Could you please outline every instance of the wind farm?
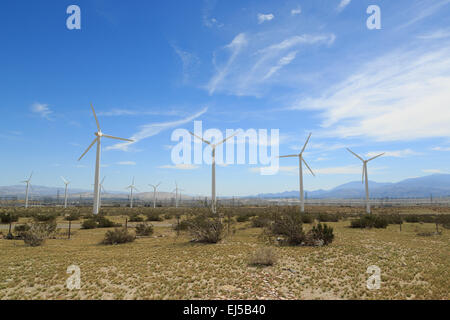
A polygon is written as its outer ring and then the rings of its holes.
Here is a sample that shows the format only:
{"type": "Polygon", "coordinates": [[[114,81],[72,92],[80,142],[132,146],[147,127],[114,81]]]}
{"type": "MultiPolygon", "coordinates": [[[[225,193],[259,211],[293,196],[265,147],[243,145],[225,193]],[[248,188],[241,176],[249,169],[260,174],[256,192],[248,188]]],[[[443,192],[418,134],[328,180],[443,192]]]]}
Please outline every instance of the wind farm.
{"type": "Polygon", "coordinates": [[[289,300],[299,317],[303,316],[303,300],[450,300],[450,139],[450,33],[448,29],[450,2],[439,0],[386,1],[369,5],[353,1],[301,1],[190,1],[105,3],[101,1],[84,1],[66,6],[43,0],[36,4],[20,0],[0,3],[2,50],[0,140],[2,147],[0,182],[0,300],[177,300],[158,310],[170,318],[228,317],[285,318],[272,302],[289,300]],[[218,300],[231,301],[226,308],[215,308],[218,300]]]}

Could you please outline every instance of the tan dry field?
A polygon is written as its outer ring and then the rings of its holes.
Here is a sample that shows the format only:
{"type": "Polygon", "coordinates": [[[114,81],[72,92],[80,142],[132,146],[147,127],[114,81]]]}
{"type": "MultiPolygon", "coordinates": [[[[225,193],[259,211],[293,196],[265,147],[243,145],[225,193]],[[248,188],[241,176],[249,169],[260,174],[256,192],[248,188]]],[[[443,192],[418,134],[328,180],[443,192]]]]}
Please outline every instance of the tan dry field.
{"type": "MultiPolygon", "coordinates": [[[[335,240],[331,245],[323,247],[282,247],[273,245],[279,258],[278,263],[270,267],[251,267],[248,263],[249,256],[259,247],[268,246],[259,238],[262,229],[250,227],[250,222],[237,223],[233,227],[236,231],[218,244],[206,244],[190,243],[189,234],[181,233],[179,237],[168,225],[174,220],[153,223],[155,232],[151,237],[139,238],[133,243],[111,246],[99,245],[107,229],[75,230],[72,239],[48,239],[42,247],[27,247],[22,240],[0,240],[0,299],[450,299],[450,230],[441,228],[443,235],[417,236],[418,232],[435,231],[435,225],[430,223],[404,223],[400,232],[398,225],[390,225],[385,229],[351,229],[349,220],[326,223],[334,228],[335,240]],[[81,270],[81,290],[66,289],[67,269],[69,265],[78,265],[81,270]],[[376,264],[381,270],[381,287],[377,290],[366,289],[367,267],[376,264]]],[[[430,208],[401,208],[399,213],[436,213],[430,208]]],[[[328,207],[325,211],[336,212],[349,209],[328,207]]],[[[124,217],[114,216],[111,220],[124,222],[124,217]]],[[[304,224],[304,230],[311,228],[311,224],[304,224]]],[[[449,208],[438,211],[449,214],[449,208]]]]}

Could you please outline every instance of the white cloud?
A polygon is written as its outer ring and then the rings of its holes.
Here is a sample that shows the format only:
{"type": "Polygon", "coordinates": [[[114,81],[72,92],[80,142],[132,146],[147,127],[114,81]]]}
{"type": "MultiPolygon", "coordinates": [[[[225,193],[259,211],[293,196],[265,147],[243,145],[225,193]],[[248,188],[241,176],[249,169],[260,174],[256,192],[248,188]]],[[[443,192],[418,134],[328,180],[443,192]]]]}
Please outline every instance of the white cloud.
{"type": "Polygon", "coordinates": [[[170,111],[146,111],[138,110],[126,109],[114,108],[113,110],[107,111],[98,112],[97,115],[98,116],[112,117],[117,116],[132,116],[151,115],[161,115],[168,116],[179,115],[179,111],[174,110],[170,111]]]}
{"type": "Polygon", "coordinates": [[[449,38],[450,36],[450,29],[440,29],[433,32],[417,36],[417,38],[427,40],[436,40],[440,39],[449,38]]]}
{"type": "MultiPolygon", "coordinates": [[[[281,41],[279,40],[273,41],[273,32],[270,36],[254,35],[249,35],[241,33],[226,47],[227,58],[223,59],[223,50],[216,51],[214,54],[213,62],[216,67],[220,57],[225,61],[220,68],[217,67],[217,71],[207,85],[210,94],[217,92],[222,92],[234,94],[240,96],[259,96],[261,91],[269,84],[277,81],[286,86],[292,86],[292,82],[283,77],[272,77],[276,72],[280,72],[281,68],[289,64],[296,58],[301,46],[320,44],[331,45],[335,39],[335,34],[323,34],[315,35],[307,34],[290,36],[281,41]]],[[[294,72],[298,75],[298,71],[291,67],[286,72],[294,72]]]]}
{"type": "Polygon", "coordinates": [[[437,146],[439,147],[433,147],[432,150],[435,151],[450,151],[450,147],[443,147],[437,146]]]}
{"type": "MultiPolygon", "coordinates": [[[[227,62],[223,68],[219,70],[215,76],[211,80],[208,85],[209,91],[210,94],[214,93],[218,85],[227,75],[230,67],[233,63],[243,46],[247,45],[247,40],[244,33],[240,33],[233,39],[231,43],[224,47],[232,52],[227,62]]],[[[215,65],[215,61],[214,62],[215,65]]]]}
{"type": "Polygon", "coordinates": [[[291,13],[292,16],[301,14],[302,11],[300,7],[295,8],[297,9],[293,9],[292,8],[291,13]]]}
{"type": "Polygon", "coordinates": [[[48,119],[46,120],[51,120],[50,116],[52,113],[52,111],[50,109],[48,104],[43,104],[36,102],[38,103],[34,103],[31,107],[31,111],[36,114],[37,114],[43,118],[48,119]]]}
{"type": "Polygon", "coordinates": [[[196,55],[180,49],[177,46],[173,45],[172,46],[179,57],[181,59],[183,68],[183,81],[184,83],[188,82],[192,74],[196,72],[196,67],[199,65],[200,61],[196,55]]]}
{"type": "Polygon", "coordinates": [[[320,112],[322,131],[323,135],[343,138],[348,137],[368,137],[379,141],[408,140],[436,137],[448,137],[450,133],[450,113],[448,109],[450,102],[450,46],[448,42],[443,48],[438,49],[428,46],[426,51],[418,50],[406,50],[393,52],[380,57],[364,65],[340,83],[326,90],[320,97],[310,98],[303,98],[296,102],[291,109],[303,110],[308,109],[320,112]]]}
{"type": "Polygon", "coordinates": [[[423,169],[422,172],[427,173],[435,174],[440,173],[445,173],[445,172],[439,169],[423,169]]]}
{"type": "MultiPolygon", "coordinates": [[[[332,167],[322,168],[311,168],[316,175],[326,175],[347,174],[361,174],[362,170],[361,166],[357,165],[349,165],[347,166],[332,167]]],[[[293,173],[298,174],[299,166],[280,166],[279,169],[280,172],[293,173]]],[[[260,173],[260,168],[256,167],[257,168],[250,168],[250,171],[254,173],[260,173]]],[[[309,173],[309,170],[306,171],[309,173]]],[[[373,169],[370,170],[373,171],[373,169]]]]}
{"type": "Polygon", "coordinates": [[[408,22],[399,26],[398,29],[404,28],[409,26],[426,18],[434,14],[440,10],[442,6],[446,5],[450,3],[450,0],[442,0],[431,5],[428,1],[423,1],[417,2],[415,6],[411,6],[409,9],[411,10],[407,12],[409,14],[410,12],[414,13],[418,13],[417,15],[409,19],[408,18],[408,22]]]}
{"type": "Polygon", "coordinates": [[[350,4],[351,0],[341,0],[337,8],[337,10],[340,12],[341,11],[350,4]]]}
{"type": "Polygon", "coordinates": [[[198,166],[191,164],[179,164],[175,165],[166,165],[160,166],[157,168],[168,169],[187,170],[194,170],[198,168],[198,166]]]}
{"type": "Polygon", "coordinates": [[[271,21],[274,17],[274,15],[270,13],[271,14],[263,14],[259,13],[257,16],[258,20],[259,25],[260,24],[266,21],[271,21]]]}
{"type": "Polygon", "coordinates": [[[130,146],[142,140],[156,135],[165,130],[179,126],[186,123],[190,122],[204,114],[209,108],[206,107],[194,114],[183,119],[175,121],[159,123],[152,123],[145,125],[141,126],[139,131],[134,134],[130,139],[135,141],[133,142],[128,142],[118,143],[112,146],[107,147],[106,150],[118,150],[127,151],[130,146]]]}
{"type": "Polygon", "coordinates": [[[136,165],[136,162],[132,161],[121,161],[116,163],[119,165],[130,166],[132,166],[136,165]]]}
{"type": "Polygon", "coordinates": [[[405,150],[385,151],[377,151],[369,152],[365,155],[369,158],[376,156],[380,154],[384,153],[383,157],[393,157],[400,158],[417,155],[421,155],[421,153],[416,152],[410,149],[403,149],[405,150]]]}

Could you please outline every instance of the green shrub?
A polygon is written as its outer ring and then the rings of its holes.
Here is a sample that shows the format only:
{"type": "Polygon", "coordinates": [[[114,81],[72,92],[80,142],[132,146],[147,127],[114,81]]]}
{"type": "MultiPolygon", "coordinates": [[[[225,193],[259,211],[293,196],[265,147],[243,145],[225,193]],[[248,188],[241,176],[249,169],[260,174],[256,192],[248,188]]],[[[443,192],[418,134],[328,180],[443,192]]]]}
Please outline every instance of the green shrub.
{"type": "Polygon", "coordinates": [[[105,233],[105,237],[101,244],[109,245],[120,244],[124,243],[133,242],[135,239],[135,235],[128,232],[129,231],[125,228],[117,228],[113,230],[109,230],[105,233]]]}
{"type": "Polygon", "coordinates": [[[53,213],[44,213],[40,212],[42,213],[37,213],[33,215],[33,219],[37,222],[52,222],[56,220],[57,215],[53,213]]]}
{"type": "Polygon", "coordinates": [[[218,218],[214,217],[209,217],[205,215],[199,215],[199,216],[186,220],[185,219],[189,233],[193,236],[195,241],[199,242],[208,243],[217,243],[223,238],[224,232],[224,226],[222,222],[218,218]]]}
{"type": "Polygon", "coordinates": [[[412,223],[417,223],[421,222],[419,220],[419,216],[417,215],[406,215],[404,218],[405,222],[412,223]]]}
{"type": "Polygon", "coordinates": [[[299,216],[301,216],[301,219],[304,224],[308,224],[313,222],[314,221],[314,217],[311,214],[303,213],[299,216]]]}
{"type": "Polygon", "coordinates": [[[330,244],[333,240],[334,239],[333,228],[328,226],[324,224],[319,223],[317,226],[313,226],[312,231],[311,229],[308,233],[308,238],[314,242],[314,244],[321,243],[322,245],[326,245],[330,244]]]}
{"type": "Polygon", "coordinates": [[[104,228],[119,227],[122,225],[118,224],[115,223],[103,216],[100,215],[96,217],[95,220],[97,223],[97,228],[104,228]]]}
{"type": "Polygon", "coordinates": [[[146,223],[140,223],[136,225],[136,235],[139,236],[149,236],[153,234],[154,230],[153,231],[153,226],[146,223]]]}
{"type": "Polygon", "coordinates": [[[23,233],[23,239],[26,244],[33,247],[42,245],[46,239],[50,237],[55,233],[56,229],[56,222],[36,222],[30,225],[29,230],[23,233]]]}
{"type": "Polygon", "coordinates": [[[236,221],[239,222],[246,222],[250,220],[250,216],[248,215],[239,215],[236,217],[236,221]]]}
{"type": "Polygon", "coordinates": [[[277,257],[276,253],[274,249],[270,247],[265,247],[267,248],[260,248],[250,255],[249,260],[249,265],[254,266],[270,266],[274,265],[277,261],[277,257]]]}
{"type": "Polygon", "coordinates": [[[156,212],[152,212],[148,214],[147,215],[147,221],[163,221],[163,219],[160,215],[160,214],[156,212]]]}
{"type": "Polygon", "coordinates": [[[174,223],[173,226],[172,225],[174,231],[184,231],[188,230],[189,226],[189,222],[188,224],[187,220],[183,220],[178,223],[174,223]]]}
{"type": "Polygon", "coordinates": [[[339,220],[339,216],[337,214],[319,213],[317,217],[318,221],[321,222],[338,222],[339,220]]]}
{"type": "Polygon", "coordinates": [[[263,228],[269,225],[270,224],[270,220],[268,217],[262,216],[255,216],[257,217],[253,217],[251,221],[251,226],[254,228],[263,228]]]}
{"type": "Polygon", "coordinates": [[[351,227],[354,228],[386,228],[388,224],[388,219],[384,217],[371,214],[367,215],[364,215],[358,219],[354,220],[351,221],[351,227]]]}
{"type": "Polygon", "coordinates": [[[24,225],[16,225],[14,229],[14,233],[17,234],[18,237],[23,238],[25,232],[29,231],[31,227],[27,224],[22,224],[24,225]]]}
{"type": "Polygon", "coordinates": [[[134,213],[129,216],[129,221],[132,222],[142,222],[144,221],[143,217],[136,213],[134,213]]]}
{"type": "Polygon", "coordinates": [[[10,223],[17,222],[19,218],[19,217],[17,214],[11,213],[0,213],[0,219],[1,223],[8,224],[12,224],[10,223]]]}
{"type": "Polygon", "coordinates": [[[86,219],[88,220],[84,220],[81,226],[82,229],[93,229],[97,227],[97,222],[93,219],[86,219]]]}
{"type": "Polygon", "coordinates": [[[64,220],[69,221],[75,221],[79,219],[80,218],[80,214],[77,212],[72,212],[64,216],[64,220]]]}
{"type": "Polygon", "coordinates": [[[285,212],[281,214],[276,215],[273,222],[266,227],[266,232],[271,236],[283,236],[279,239],[281,244],[296,246],[297,245],[301,245],[305,239],[305,235],[303,229],[302,220],[300,216],[297,212],[291,211],[293,212],[285,212]]]}

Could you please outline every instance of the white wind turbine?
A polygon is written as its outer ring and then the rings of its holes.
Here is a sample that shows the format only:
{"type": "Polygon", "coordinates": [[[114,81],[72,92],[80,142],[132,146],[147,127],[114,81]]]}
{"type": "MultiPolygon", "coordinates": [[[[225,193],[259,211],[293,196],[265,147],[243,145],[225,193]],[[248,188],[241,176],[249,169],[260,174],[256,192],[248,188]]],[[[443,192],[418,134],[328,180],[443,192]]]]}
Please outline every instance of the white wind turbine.
{"type": "Polygon", "coordinates": [[[31,180],[33,173],[34,172],[31,172],[30,177],[26,180],[22,181],[22,183],[26,183],[26,187],[25,204],[25,208],[28,208],[28,202],[29,188],[31,185],[31,180]]]}
{"type": "Polygon", "coordinates": [[[300,153],[296,155],[292,155],[280,156],[280,158],[294,157],[298,157],[299,161],[299,173],[300,193],[300,210],[303,214],[304,210],[304,203],[305,199],[304,198],[303,177],[303,168],[302,164],[304,163],[314,177],[315,175],[303,157],[303,153],[310,138],[312,133],[310,133],[300,153]]]}
{"type": "Polygon", "coordinates": [[[101,196],[102,192],[104,193],[106,192],[103,186],[105,178],[107,177],[105,175],[99,185],[100,187],[99,205],[99,210],[101,207],[101,196]]]}
{"type": "Polygon", "coordinates": [[[149,184],[149,186],[153,187],[154,191],[153,200],[153,208],[156,208],[156,193],[157,189],[159,186],[160,184],[161,186],[161,182],[160,182],[156,185],[149,184]]]}
{"type": "Polygon", "coordinates": [[[190,132],[190,134],[199,139],[210,146],[212,150],[212,179],[211,200],[211,205],[212,213],[215,214],[216,212],[216,188],[215,169],[215,153],[216,147],[222,144],[239,133],[240,132],[237,132],[230,136],[224,139],[218,143],[214,144],[194,134],[194,133],[190,132]]]}
{"type": "Polygon", "coordinates": [[[181,199],[181,192],[179,191],[184,191],[184,190],[178,187],[177,182],[175,182],[176,186],[176,188],[171,192],[175,191],[176,195],[175,193],[175,200],[176,208],[178,208],[178,199],[179,199],[178,195],[180,194],[180,201],[181,199]]]}
{"type": "Polygon", "coordinates": [[[68,191],[67,193],[68,189],[68,185],[71,183],[65,179],[65,178],[61,176],[61,178],[63,181],[65,185],[65,189],[64,204],[64,208],[67,208],[67,203],[68,191]]]}
{"type": "Polygon", "coordinates": [[[135,179],[133,176],[132,184],[127,187],[126,188],[126,189],[130,189],[130,208],[133,208],[133,190],[135,190],[140,191],[135,187],[134,183],[135,179]]]}
{"type": "Polygon", "coordinates": [[[361,157],[348,148],[347,149],[348,151],[352,153],[352,154],[363,162],[362,181],[363,184],[365,181],[366,204],[366,213],[370,214],[371,212],[369,198],[369,189],[368,182],[367,163],[370,161],[383,155],[384,155],[384,153],[380,154],[369,159],[365,160],[361,157]]]}
{"type": "Polygon", "coordinates": [[[101,143],[101,138],[104,137],[112,139],[120,140],[124,141],[133,142],[133,140],[121,138],[103,134],[101,131],[98,119],[95,112],[93,105],[91,104],[92,111],[95,118],[98,131],[94,133],[96,137],[85,151],[78,160],[79,162],[95,143],[97,143],[96,162],[95,172],[94,185],[94,196],[93,213],[98,215],[100,202],[99,200],[100,198],[100,185],[99,181],[100,171],[100,165],[101,143]]]}

